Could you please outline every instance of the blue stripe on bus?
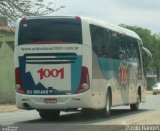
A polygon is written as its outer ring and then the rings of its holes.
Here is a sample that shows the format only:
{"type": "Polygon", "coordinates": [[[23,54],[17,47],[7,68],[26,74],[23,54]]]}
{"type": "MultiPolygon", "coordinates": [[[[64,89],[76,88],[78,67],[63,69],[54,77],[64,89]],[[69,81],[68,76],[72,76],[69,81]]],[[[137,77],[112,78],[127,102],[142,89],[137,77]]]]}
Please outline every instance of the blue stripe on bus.
{"type": "Polygon", "coordinates": [[[22,84],[25,88],[25,90],[30,90],[37,89],[42,90],[47,89],[40,83],[39,83],[36,85],[34,81],[30,72],[25,73],[26,67],[25,62],[25,58],[23,57],[19,57],[19,64],[21,72],[20,75],[22,83],[22,84]]]}
{"type": "Polygon", "coordinates": [[[75,94],[76,93],[78,88],[80,84],[81,77],[82,63],[82,56],[77,56],[77,58],[76,62],[71,64],[71,81],[72,93],[75,94]]]}
{"type": "Polygon", "coordinates": [[[99,61],[102,72],[103,75],[105,79],[110,79],[114,77],[115,78],[119,78],[119,68],[116,67],[119,67],[120,63],[120,60],[115,60],[107,58],[100,58],[99,56],[99,61]]]}

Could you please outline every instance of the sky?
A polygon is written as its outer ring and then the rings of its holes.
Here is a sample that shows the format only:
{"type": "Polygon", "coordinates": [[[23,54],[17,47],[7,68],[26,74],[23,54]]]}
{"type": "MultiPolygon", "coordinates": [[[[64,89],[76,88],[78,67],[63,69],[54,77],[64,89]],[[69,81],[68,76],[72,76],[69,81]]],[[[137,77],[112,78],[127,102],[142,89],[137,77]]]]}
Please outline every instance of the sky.
{"type": "Polygon", "coordinates": [[[96,19],[103,20],[110,23],[118,25],[120,24],[124,24],[133,26],[135,25],[139,27],[146,28],[152,31],[152,33],[160,33],[160,0],[55,0],[58,8],[58,6],[65,6],[67,6],[66,7],[54,13],[53,15],[59,15],[63,16],[67,15],[86,16],[88,16],[96,19]]]}

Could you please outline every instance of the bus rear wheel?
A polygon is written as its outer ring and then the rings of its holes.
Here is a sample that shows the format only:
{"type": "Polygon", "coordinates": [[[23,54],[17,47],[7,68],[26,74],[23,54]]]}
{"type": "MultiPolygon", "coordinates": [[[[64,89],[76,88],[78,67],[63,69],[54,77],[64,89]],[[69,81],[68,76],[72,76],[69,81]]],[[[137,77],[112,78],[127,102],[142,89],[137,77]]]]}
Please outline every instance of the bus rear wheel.
{"type": "Polygon", "coordinates": [[[38,110],[40,117],[45,120],[55,120],[59,118],[60,112],[59,110],[38,110]]]}

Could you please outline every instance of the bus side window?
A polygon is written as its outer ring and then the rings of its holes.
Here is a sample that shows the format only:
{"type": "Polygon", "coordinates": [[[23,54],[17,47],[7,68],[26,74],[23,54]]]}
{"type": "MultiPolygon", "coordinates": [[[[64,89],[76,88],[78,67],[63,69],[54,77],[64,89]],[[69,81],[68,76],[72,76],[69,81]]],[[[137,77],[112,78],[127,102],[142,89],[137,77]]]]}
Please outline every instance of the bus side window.
{"type": "Polygon", "coordinates": [[[133,42],[132,39],[131,39],[127,36],[126,35],[127,47],[127,57],[128,55],[127,60],[132,62],[136,62],[136,56],[135,58],[136,54],[135,50],[133,46],[133,42]]]}
{"type": "Polygon", "coordinates": [[[126,40],[126,36],[121,34],[119,34],[119,46],[118,51],[119,59],[122,60],[126,60],[128,57],[128,52],[126,40]]]}
{"type": "Polygon", "coordinates": [[[132,37],[133,47],[134,55],[136,56],[133,56],[137,58],[136,59],[138,66],[138,77],[141,78],[142,78],[142,67],[141,62],[140,49],[138,42],[138,40],[133,38],[132,37]]]}
{"type": "Polygon", "coordinates": [[[90,31],[91,37],[92,45],[94,52],[98,55],[99,50],[98,43],[98,38],[97,40],[98,36],[98,31],[97,26],[93,25],[90,25],[90,31]]]}
{"type": "Polygon", "coordinates": [[[139,49],[138,42],[136,39],[132,39],[133,45],[134,59],[135,57],[138,63],[138,66],[140,66],[141,62],[140,57],[140,53],[139,49]]]}
{"type": "Polygon", "coordinates": [[[102,49],[102,53],[103,57],[108,58],[112,57],[111,56],[110,47],[111,46],[110,43],[110,31],[106,29],[104,29],[104,42],[101,47],[102,49]]]}
{"type": "Polygon", "coordinates": [[[111,31],[111,39],[110,43],[111,47],[110,45],[111,58],[114,59],[119,59],[118,51],[119,45],[119,39],[117,35],[117,32],[111,31]]]}
{"type": "Polygon", "coordinates": [[[105,47],[105,42],[104,33],[104,29],[101,27],[96,26],[94,25],[90,25],[91,39],[94,52],[96,53],[98,57],[103,57],[103,50],[105,47]]]}

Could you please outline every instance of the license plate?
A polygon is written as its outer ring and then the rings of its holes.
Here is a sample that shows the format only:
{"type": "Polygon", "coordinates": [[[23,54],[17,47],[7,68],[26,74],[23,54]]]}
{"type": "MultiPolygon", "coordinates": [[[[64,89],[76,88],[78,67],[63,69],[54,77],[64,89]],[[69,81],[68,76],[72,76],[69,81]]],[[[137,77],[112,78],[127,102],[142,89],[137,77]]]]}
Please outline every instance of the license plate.
{"type": "Polygon", "coordinates": [[[48,103],[57,103],[57,99],[55,98],[47,98],[43,100],[45,101],[43,102],[48,103]]]}

